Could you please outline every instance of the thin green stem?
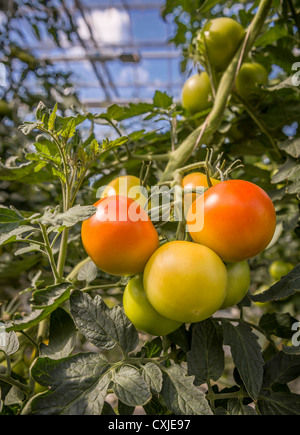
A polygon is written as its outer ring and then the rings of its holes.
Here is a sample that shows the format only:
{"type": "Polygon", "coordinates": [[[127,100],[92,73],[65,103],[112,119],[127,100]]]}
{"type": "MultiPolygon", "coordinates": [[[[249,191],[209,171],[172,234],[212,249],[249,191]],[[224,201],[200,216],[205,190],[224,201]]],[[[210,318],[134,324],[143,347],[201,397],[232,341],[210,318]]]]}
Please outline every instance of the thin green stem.
{"type": "Polygon", "coordinates": [[[62,236],[61,243],[58,261],[58,274],[60,280],[63,276],[66,259],[67,253],[67,246],[69,233],[69,229],[67,228],[63,231],[62,236]]]}
{"type": "Polygon", "coordinates": [[[81,291],[86,293],[92,291],[99,290],[103,290],[120,287],[124,287],[127,285],[123,284],[120,280],[120,282],[109,284],[90,286],[83,288],[81,291]]]}
{"type": "Polygon", "coordinates": [[[55,262],[53,252],[51,247],[46,229],[46,228],[44,225],[40,224],[40,228],[41,228],[45,245],[46,250],[49,260],[53,274],[55,279],[55,283],[58,283],[60,279],[60,278],[55,262]]]}
{"type": "Polygon", "coordinates": [[[79,272],[83,266],[91,261],[90,257],[88,257],[82,261],[75,266],[71,273],[67,276],[66,280],[68,281],[72,281],[72,280],[76,279],[79,272]]]}

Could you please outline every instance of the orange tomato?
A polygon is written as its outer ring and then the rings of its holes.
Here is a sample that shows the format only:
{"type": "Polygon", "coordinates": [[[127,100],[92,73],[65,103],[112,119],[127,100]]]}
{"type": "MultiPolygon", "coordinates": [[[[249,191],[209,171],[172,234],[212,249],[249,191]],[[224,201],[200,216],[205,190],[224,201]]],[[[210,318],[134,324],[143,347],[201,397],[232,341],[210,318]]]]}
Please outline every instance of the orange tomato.
{"type": "Polygon", "coordinates": [[[208,247],[218,254],[224,262],[237,263],[249,259],[259,254],[268,246],[272,239],[276,228],[276,214],[274,206],[270,198],[265,191],[255,184],[242,180],[231,180],[217,184],[204,193],[203,197],[199,197],[193,203],[188,213],[187,222],[192,239],[196,242],[208,247]],[[198,201],[204,201],[204,221],[203,225],[197,225],[198,201]]]}
{"type": "Polygon", "coordinates": [[[97,209],[96,213],[89,219],[83,222],[81,234],[84,247],[89,256],[99,269],[109,274],[117,276],[130,276],[142,273],[149,258],[159,246],[159,239],[158,234],[155,228],[144,209],[135,201],[124,196],[111,196],[100,200],[94,204],[97,209]]]}

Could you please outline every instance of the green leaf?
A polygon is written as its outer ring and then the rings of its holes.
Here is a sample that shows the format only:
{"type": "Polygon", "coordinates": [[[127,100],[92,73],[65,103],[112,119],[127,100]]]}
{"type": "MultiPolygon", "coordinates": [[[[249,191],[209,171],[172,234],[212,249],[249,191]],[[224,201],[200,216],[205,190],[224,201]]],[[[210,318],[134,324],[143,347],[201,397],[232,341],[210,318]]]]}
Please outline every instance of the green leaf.
{"type": "Polygon", "coordinates": [[[41,289],[34,291],[32,297],[32,301],[31,299],[33,309],[42,309],[52,307],[57,307],[65,301],[70,298],[70,291],[72,287],[71,283],[66,282],[66,283],[57,284],[41,289]]]}
{"type": "Polygon", "coordinates": [[[280,149],[284,151],[291,156],[295,158],[299,158],[300,156],[300,138],[294,138],[292,139],[288,139],[284,141],[279,143],[278,146],[280,149]]]}
{"type": "Polygon", "coordinates": [[[150,362],[143,366],[143,377],[146,383],[154,393],[160,393],[161,389],[162,389],[163,377],[162,373],[160,369],[156,364],[150,362]]]}
{"type": "Polygon", "coordinates": [[[29,402],[21,414],[46,415],[101,415],[107,393],[107,390],[111,381],[112,375],[109,363],[98,354],[94,353],[85,353],[76,355],[58,360],[53,360],[49,358],[38,358],[31,370],[32,375],[37,382],[42,385],[51,387],[50,391],[35,397],[29,402]]]}
{"type": "Polygon", "coordinates": [[[72,319],[68,313],[62,308],[57,308],[51,315],[50,319],[50,323],[49,344],[47,345],[43,343],[40,346],[40,357],[49,357],[56,360],[64,358],[70,355],[74,348],[76,340],[76,329],[72,319]]]}
{"type": "Polygon", "coordinates": [[[259,397],[257,404],[259,410],[262,415],[300,415],[300,395],[295,394],[291,393],[279,392],[274,392],[270,390],[263,390],[259,397]]]}
{"type": "Polygon", "coordinates": [[[13,320],[6,323],[6,330],[9,331],[16,331],[16,332],[25,330],[30,328],[38,324],[42,321],[48,317],[48,315],[57,307],[53,307],[41,310],[35,310],[28,314],[20,318],[13,319],[13,320]]]}
{"type": "Polygon", "coordinates": [[[151,396],[150,390],[144,379],[138,369],[131,366],[123,365],[119,371],[114,374],[113,381],[113,389],[117,397],[124,403],[130,406],[141,406],[145,404],[150,400],[151,396]]]}
{"type": "Polygon", "coordinates": [[[227,407],[229,415],[257,415],[255,409],[249,406],[243,405],[243,403],[237,399],[232,399],[228,401],[228,403],[227,407]]]}
{"type": "Polygon", "coordinates": [[[82,222],[88,219],[95,214],[96,210],[97,210],[96,207],[92,206],[85,206],[77,205],[66,211],[68,212],[62,213],[57,215],[57,220],[62,223],[60,224],[69,228],[75,225],[80,222],[82,222]]]}
{"type": "Polygon", "coordinates": [[[255,302],[268,302],[280,300],[295,294],[295,293],[300,291],[300,263],[288,274],[264,292],[256,295],[251,295],[251,299],[255,302]]]}
{"type": "Polygon", "coordinates": [[[169,410],[176,415],[212,415],[212,412],[206,399],[205,394],[193,385],[194,379],[195,378],[187,376],[185,369],[179,365],[176,364],[164,369],[163,376],[163,385],[161,394],[169,410]]]}
{"type": "Polygon", "coordinates": [[[172,105],[173,101],[172,97],[168,96],[167,93],[159,92],[161,91],[156,91],[153,101],[154,106],[160,108],[167,109],[172,105]]]}
{"type": "Polygon", "coordinates": [[[224,3],[224,1],[216,0],[205,0],[201,7],[199,8],[198,13],[202,13],[203,14],[210,11],[214,6],[218,4],[219,5],[223,3],[224,3]]]}
{"type": "Polygon", "coordinates": [[[9,356],[14,354],[18,351],[19,347],[19,341],[17,336],[15,332],[13,331],[7,332],[5,328],[1,322],[0,325],[0,351],[2,351],[7,355],[9,356]]]}
{"type": "Polygon", "coordinates": [[[216,381],[222,376],[225,364],[224,357],[223,343],[218,334],[215,323],[212,319],[208,319],[199,323],[198,323],[193,327],[192,334],[192,342],[191,351],[187,354],[188,370],[188,375],[195,375],[195,382],[197,386],[208,382],[209,379],[216,381]]]}
{"type": "Polygon", "coordinates": [[[134,350],[138,344],[138,332],[125,315],[122,309],[118,305],[111,309],[108,308],[101,297],[97,296],[93,299],[88,295],[79,291],[73,291],[70,301],[71,305],[71,314],[78,328],[87,340],[99,348],[108,350],[113,348],[118,344],[124,352],[129,352],[134,350]]]}
{"type": "Polygon", "coordinates": [[[266,331],[270,335],[275,335],[275,336],[287,339],[291,339],[292,331],[292,325],[298,321],[288,313],[265,313],[261,318],[259,322],[259,327],[266,331]]]}
{"type": "Polygon", "coordinates": [[[102,149],[106,151],[113,148],[122,146],[123,145],[128,142],[129,138],[124,136],[112,141],[108,140],[110,139],[105,139],[102,144],[102,149]]]}
{"type": "Polygon", "coordinates": [[[222,324],[224,333],[224,344],[230,346],[234,363],[249,394],[253,399],[257,398],[261,389],[263,378],[264,361],[262,355],[260,346],[257,341],[258,337],[254,334],[249,326],[241,323],[234,327],[228,320],[222,320],[222,324]]]}
{"type": "Polygon", "coordinates": [[[26,233],[32,232],[36,232],[36,228],[31,226],[25,225],[23,225],[9,232],[0,234],[0,246],[5,244],[12,243],[18,240],[23,240],[20,236],[26,233]]]}
{"type": "Polygon", "coordinates": [[[9,232],[13,230],[19,226],[24,220],[24,219],[19,212],[15,209],[11,207],[12,208],[3,207],[5,206],[0,206],[0,232],[9,232]]]}
{"type": "Polygon", "coordinates": [[[71,118],[67,124],[65,128],[64,128],[60,131],[60,135],[66,140],[68,140],[74,136],[76,129],[76,122],[74,118],[71,118]]]}
{"type": "Polygon", "coordinates": [[[88,284],[94,281],[97,277],[98,273],[98,269],[96,265],[91,261],[89,261],[82,267],[80,269],[77,277],[78,281],[84,281],[88,284]]]}
{"type": "Polygon", "coordinates": [[[256,41],[255,45],[258,47],[264,47],[268,45],[272,45],[275,42],[282,38],[287,36],[288,34],[288,29],[285,24],[283,24],[277,23],[275,26],[270,28],[259,37],[256,41]]]}
{"type": "Polygon", "coordinates": [[[279,167],[278,171],[273,175],[272,179],[272,183],[278,183],[285,182],[288,180],[299,179],[300,177],[300,170],[298,161],[289,157],[288,157],[286,161],[283,165],[279,167]]]}
{"type": "Polygon", "coordinates": [[[51,131],[54,131],[55,127],[55,122],[57,110],[58,106],[57,103],[56,103],[54,108],[49,117],[48,125],[48,129],[51,131]]]}
{"type": "Polygon", "coordinates": [[[272,388],[276,384],[286,384],[296,379],[300,376],[300,355],[288,355],[282,351],[277,353],[273,358],[266,363],[264,372],[263,389],[268,389],[272,388]]]}

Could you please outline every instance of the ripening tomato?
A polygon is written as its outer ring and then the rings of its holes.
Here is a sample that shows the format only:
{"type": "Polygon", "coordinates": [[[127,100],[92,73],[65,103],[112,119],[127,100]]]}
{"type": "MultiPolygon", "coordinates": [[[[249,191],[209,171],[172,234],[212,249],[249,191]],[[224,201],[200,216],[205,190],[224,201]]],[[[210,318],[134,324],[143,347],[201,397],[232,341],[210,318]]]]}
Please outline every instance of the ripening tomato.
{"type": "MultiPolygon", "coordinates": [[[[200,187],[209,188],[209,187],[206,174],[199,172],[193,172],[183,178],[182,183],[182,187],[185,188],[196,189],[194,188],[200,187]]],[[[210,178],[211,182],[213,186],[221,182],[222,181],[212,178],[210,178]]],[[[192,195],[196,197],[196,194],[192,195]]]]}
{"type": "Polygon", "coordinates": [[[182,323],[167,319],[159,314],[152,306],[147,298],[143,285],[143,275],[137,275],[130,280],[125,289],[123,296],[123,305],[125,314],[137,329],[139,330],[155,336],[164,336],[173,332],[179,328],[182,323]]]}
{"type": "Polygon", "coordinates": [[[97,207],[96,213],[89,219],[83,222],[81,234],[84,247],[91,260],[95,263],[100,270],[109,274],[117,276],[130,276],[142,273],[147,262],[150,257],[159,245],[159,238],[155,228],[144,209],[135,201],[124,196],[113,196],[101,199],[94,205],[97,207]]]}
{"type": "Polygon", "coordinates": [[[243,99],[248,99],[254,96],[259,93],[258,85],[268,85],[268,73],[266,69],[262,65],[258,63],[244,63],[241,68],[237,76],[235,84],[237,92],[243,99]]]}
{"type": "Polygon", "coordinates": [[[228,280],[226,293],[226,297],[221,309],[225,309],[233,306],[237,304],[242,301],[247,294],[250,287],[251,281],[251,273],[249,265],[247,261],[239,263],[230,263],[226,265],[228,276],[228,280]]]}
{"type": "Polygon", "coordinates": [[[201,321],[211,316],[220,308],[224,301],[226,295],[227,281],[227,272],[224,264],[217,254],[208,248],[195,243],[183,241],[174,241],[162,245],[151,257],[146,266],[144,273],[144,286],[147,297],[153,308],[166,318],[179,322],[186,323],[192,323],[201,321]]]}
{"type": "Polygon", "coordinates": [[[200,41],[204,46],[206,48],[207,56],[211,66],[220,71],[226,69],[235,54],[245,35],[245,31],[241,24],[229,17],[214,18],[206,24],[203,31],[199,36],[200,41]]]}
{"type": "Polygon", "coordinates": [[[140,204],[140,206],[144,208],[146,205],[146,209],[149,209],[149,203],[147,204],[148,198],[147,200],[148,195],[146,187],[141,186],[141,182],[139,178],[131,175],[125,175],[127,176],[122,176],[115,179],[108,184],[101,195],[101,199],[110,196],[115,196],[117,195],[126,196],[134,200],[140,204]]]}
{"type": "Polygon", "coordinates": [[[196,199],[190,208],[187,218],[187,222],[190,234],[194,241],[208,247],[218,254],[224,262],[237,263],[251,258],[259,254],[268,246],[272,239],[276,228],[276,214],[274,206],[270,198],[265,191],[258,186],[250,182],[242,180],[230,180],[218,184],[205,192],[203,196],[196,199]],[[200,201],[204,201],[204,224],[202,218],[197,220],[197,215],[200,201]]]}
{"type": "Polygon", "coordinates": [[[193,114],[204,111],[212,106],[212,89],[210,79],[206,72],[202,72],[191,77],[185,82],[182,91],[182,106],[191,114],[193,114]]]}

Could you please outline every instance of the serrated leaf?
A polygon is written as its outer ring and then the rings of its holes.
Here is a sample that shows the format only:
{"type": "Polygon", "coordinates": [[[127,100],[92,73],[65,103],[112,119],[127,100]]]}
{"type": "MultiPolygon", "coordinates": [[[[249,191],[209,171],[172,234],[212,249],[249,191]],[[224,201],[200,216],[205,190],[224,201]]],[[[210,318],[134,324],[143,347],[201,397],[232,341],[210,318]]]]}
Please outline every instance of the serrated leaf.
{"type": "Polygon", "coordinates": [[[60,131],[60,135],[66,140],[68,140],[74,136],[76,129],[76,120],[73,118],[71,118],[68,122],[65,128],[61,129],[60,131]]]}
{"type": "Polygon", "coordinates": [[[66,283],[57,284],[41,289],[34,291],[32,297],[32,307],[35,309],[42,309],[51,307],[55,306],[56,307],[65,301],[69,299],[72,286],[70,283],[66,282],[66,283]]]}
{"type": "Polygon", "coordinates": [[[60,221],[62,226],[65,226],[69,228],[77,224],[78,223],[88,219],[95,214],[96,210],[96,207],[92,206],[85,206],[77,205],[66,211],[68,212],[62,213],[57,215],[57,220],[60,221]]]}
{"type": "Polygon", "coordinates": [[[261,348],[257,341],[258,337],[254,334],[248,325],[241,323],[234,327],[228,320],[222,320],[222,324],[224,333],[224,344],[230,346],[233,360],[237,369],[250,396],[255,400],[258,396],[262,385],[263,379],[264,361],[262,355],[261,348]]]}
{"type": "Polygon", "coordinates": [[[0,245],[2,245],[15,242],[15,241],[20,239],[20,236],[26,233],[36,231],[36,228],[31,226],[25,225],[23,225],[7,233],[4,233],[0,234],[0,245]]]}
{"type": "Polygon", "coordinates": [[[296,379],[300,376],[300,355],[288,355],[282,351],[277,354],[265,364],[263,387],[264,389],[268,388],[269,389],[276,384],[286,384],[296,379]]]}
{"type": "Polygon", "coordinates": [[[278,146],[280,149],[284,151],[291,156],[295,158],[299,158],[300,156],[300,139],[298,138],[292,138],[294,139],[289,139],[279,143],[278,146]]]}
{"type": "Polygon", "coordinates": [[[197,386],[208,382],[208,380],[212,379],[216,381],[222,376],[224,369],[225,362],[224,357],[223,342],[221,341],[217,332],[215,323],[210,319],[205,320],[205,321],[198,323],[193,327],[192,334],[192,342],[191,351],[187,354],[188,368],[188,374],[195,376],[195,382],[197,386]]]}
{"type": "Polygon", "coordinates": [[[40,346],[40,357],[49,357],[52,359],[61,359],[66,357],[70,355],[74,348],[76,340],[76,329],[72,319],[68,313],[62,308],[58,308],[51,314],[50,321],[49,344],[47,345],[43,343],[40,346]]]}
{"type": "Polygon", "coordinates": [[[262,415],[300,415],[300,395],[294,394],[292,393],[276,392],[269,390],[263,390],[259,397],[257,404],[259,410],[262,415]]]}
{"type": "Polygon", "coordinates": [[[283,299],[292,295],[300,291],[300,263],[288,274],[264,292],[256,295],[251,295],[251,299],[255,302],[268,302],[283,299]]]}
{"type": "Polygon", "coordinates": [[[212,412],[206,399],[205,394],[193,385],[194,378],[188,376],[184,368],[176,364],[164,369],[163,376],[163,385],[161,394],[169,410],[176,415],[212,415],[212,412]]]}
{"type": "Polygon", "coordinates": [[[139,370],[131,366],[123,365],[119,371],[114,374],[113,381],[113,389],[117,397],[124,403],[130,406],[141,406],[145,404],[150,400],[151,396],[150,390],[139,370]]]}
{"type": "Polygon", "coordinates": [[[162,388],[163,377],[162,373],[160,369],[156,364],[150,362],[143,366],[143,372],[142,374],[144,379],[146,383],[154,393],[160,393],[160,392],[162,388]]]}
{"type": "Polygon", "coordinates": [[[79,291],[73,291],[70,301],[71,305],[71,314],[78,328],[87,340],[99,348],[108,350],[113,348],[118,344],[126,353],[134,350],[138,344],[138,332],[125,315],[122,309],[118,305],[111,309],[108,308],[101,297],[97,296],[93,299],[88,295],[79,291]]]}
{"type": "Polygon", "coordinates": [[[31,371],[33,376],[38,383],[44,386],[51,386],[50,391],[39,396],[35,396],[27,405],[21,414],[44,415],[100,415],[102,411],[107,394],[107,390],[111,381],[112,375],[109,363],[98,354],[94,353],[85,353],[58,360],[53,360],[49,358],[38,358],[31,371]]]}

